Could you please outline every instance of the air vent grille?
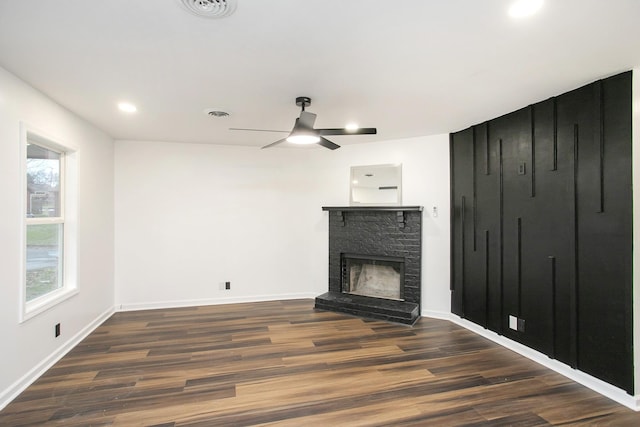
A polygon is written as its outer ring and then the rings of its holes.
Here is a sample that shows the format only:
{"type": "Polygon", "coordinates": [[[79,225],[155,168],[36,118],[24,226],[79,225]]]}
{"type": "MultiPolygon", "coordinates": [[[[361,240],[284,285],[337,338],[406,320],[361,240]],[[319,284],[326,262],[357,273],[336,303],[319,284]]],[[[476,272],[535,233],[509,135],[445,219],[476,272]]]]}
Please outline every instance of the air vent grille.
{"type": "Polygon", "coordinates": [[[222,118],[230,116],[230,113],[226,111],[219,109],[214,108],[210,109],[207,109],[204,111],[207,115],[218,118],[222,118]]]}
{"type": "Polygon", "coordinates": [[[235,11],[237,2],[234,0],[179,0],[189,12],[199,16],[210,18],[222,18],[230,15],[235,11]]]}

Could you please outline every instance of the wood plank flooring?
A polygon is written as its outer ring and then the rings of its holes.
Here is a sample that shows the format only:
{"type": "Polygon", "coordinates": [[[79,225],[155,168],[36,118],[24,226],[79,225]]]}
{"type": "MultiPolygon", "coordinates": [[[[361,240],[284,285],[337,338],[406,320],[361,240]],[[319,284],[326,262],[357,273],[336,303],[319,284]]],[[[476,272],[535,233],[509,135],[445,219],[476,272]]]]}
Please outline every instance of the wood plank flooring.
{"type": "Polygon", "coordinates": [[[640,425],[640,415],[504,348],[448,322],[423,318],[413,327],[363,319],[335,313],[314,310],[312,299],[116,313],[0,413],[0,426],[52,425],[193,426],[277,425],[282,426],[445,426],[640,425]]]}

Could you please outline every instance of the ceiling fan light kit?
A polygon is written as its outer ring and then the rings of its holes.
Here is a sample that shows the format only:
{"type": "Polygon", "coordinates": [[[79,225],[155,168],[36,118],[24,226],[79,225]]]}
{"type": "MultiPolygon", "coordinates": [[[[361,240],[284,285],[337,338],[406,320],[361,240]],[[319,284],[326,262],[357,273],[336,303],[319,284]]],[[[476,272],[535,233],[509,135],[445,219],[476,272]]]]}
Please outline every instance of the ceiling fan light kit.
{"type": "MultiPolygon", "coordinates": [[[[361,128],[352,125],[345,128],[339,128],[317,129],[313,128],[316,118],[316,114],[305,111],[305,108],[311,104],[311,98],[302,96],[296,98],[296,105],[301,107],[301,111],[300,115],[296,120],[293,128],[287,137],[262,147],[264,149],[286,142],[302,145],[316,144],[332,150],[339,148],[340,146],[325,138],[324,135],[348,135],[377,134],[377,128],[361,128]]],[[[271,132],[278,132],[278,131],[263,129],[250,129],[230,128],[230,130],[260,131],[271,132]]]]}
{"type": "Polygon", "coordinates": [[[286,141],[290,143],[302,145],[314,144],[320,142],[320,137],[316,135],[310,134],[302,134],[293,134],[287,137],[286,141]]]}

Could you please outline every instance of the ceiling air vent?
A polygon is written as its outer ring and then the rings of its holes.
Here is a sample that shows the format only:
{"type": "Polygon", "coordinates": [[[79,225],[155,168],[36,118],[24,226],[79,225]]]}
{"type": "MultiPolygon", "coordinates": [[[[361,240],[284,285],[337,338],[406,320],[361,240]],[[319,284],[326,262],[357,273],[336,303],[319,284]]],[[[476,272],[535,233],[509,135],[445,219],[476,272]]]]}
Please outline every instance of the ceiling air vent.
{"type": "Polygon", "coordinates": [[[227,117],[230,116],[230,113],[221,109],[215,108],[212,108],[204,110],[204,113],[212,117],[221,118],[227,117]]]}
{"type": "Polygon", "coordinates": [[[210,18],[222,18],[230,15],[236,10],[236,0],[179,0],[189,12],[199,16],[210,18]]]}

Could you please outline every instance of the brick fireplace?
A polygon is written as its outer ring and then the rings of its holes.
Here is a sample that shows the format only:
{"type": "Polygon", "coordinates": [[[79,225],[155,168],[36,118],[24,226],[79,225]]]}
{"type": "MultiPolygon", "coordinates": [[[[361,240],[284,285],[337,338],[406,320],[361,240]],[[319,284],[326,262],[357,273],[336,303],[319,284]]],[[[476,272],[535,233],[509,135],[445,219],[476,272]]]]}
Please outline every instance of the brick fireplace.
{"type": "Polygon", "coordinates": [[[315,308],[343,312],[356,315],[412,325],[420,316],[421,288],[421,265],[422,207],[416,206],[382,207],[322,207],[329,215],[329,291],[315,299],[315,308]]]}

